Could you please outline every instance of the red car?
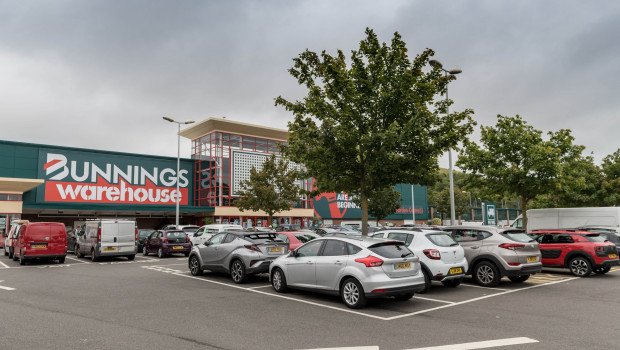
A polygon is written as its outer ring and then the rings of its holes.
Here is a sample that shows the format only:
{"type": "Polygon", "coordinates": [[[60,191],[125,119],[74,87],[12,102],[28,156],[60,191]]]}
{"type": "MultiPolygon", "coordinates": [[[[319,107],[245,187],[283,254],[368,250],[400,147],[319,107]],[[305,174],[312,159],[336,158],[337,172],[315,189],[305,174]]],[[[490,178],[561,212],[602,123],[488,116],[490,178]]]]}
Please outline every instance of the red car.
{"type": "Polygon", "coordinates": [[[158,230],[150,234],[143,242],[143,255],[147,256],[150,253],[157,253],[158,258],[162,258],[170,254],[181,253],[185,254],[186,257],[189,256],[192,247],[187,233],[181,230],[158,230]]]}
{"type": "Polygon", "coordinates": [[[579,277],[587,277],[593,272],[600,274],[604,274],[610,271],[611,267],[620,265],[616,246],[597,233],[573,230],[537,230],[528,233],[538,241],[542,257],[543,267],[554,267],[569,268],[572,274],[579,277]]]}
{"type": "Polygon", "coordinates": [[[14,251],[13,260],[19,260],[21,265],[25,264],[26,260],[41,259],[58,260],[61,264],[65,262],[67,247],[67,237],[65,225],[61,223],[47,222],[36,222],[32,223],[25,221],[21,226],[18,236],[13,243],[14,251]]]}
{"type": "Polygon", "coordinates": [[[296,248],[313,239],[321,237],[319,235],[309,231],[285,231],[277,233],[277,238],[289,244],[289,251],[295,250],[296,248]]]}

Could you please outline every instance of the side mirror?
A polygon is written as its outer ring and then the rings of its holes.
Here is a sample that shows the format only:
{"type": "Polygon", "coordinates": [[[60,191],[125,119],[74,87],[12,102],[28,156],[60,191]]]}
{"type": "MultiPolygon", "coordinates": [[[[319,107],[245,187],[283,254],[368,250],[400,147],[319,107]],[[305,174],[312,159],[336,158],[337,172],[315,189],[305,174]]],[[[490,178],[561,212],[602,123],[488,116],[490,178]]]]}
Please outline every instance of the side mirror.
{"type": "Polygon", "coordinates": [[[296,250],[292,250],[294,251],[290,251],[289,256],[293,257],[297,257],[298,255],[296,250]]]}

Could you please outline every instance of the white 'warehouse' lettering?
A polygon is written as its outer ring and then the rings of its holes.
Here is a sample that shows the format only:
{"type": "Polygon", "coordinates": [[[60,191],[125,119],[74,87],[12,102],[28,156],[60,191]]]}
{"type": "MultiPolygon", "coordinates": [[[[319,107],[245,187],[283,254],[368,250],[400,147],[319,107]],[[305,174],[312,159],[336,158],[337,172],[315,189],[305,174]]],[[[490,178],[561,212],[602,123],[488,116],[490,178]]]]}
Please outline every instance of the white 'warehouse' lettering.
{"type": "Polygon", "coordinates": [[[125,182],[121,181],[120,185],[114,186],[78,185],[74,188],[70,183],[64,186],[61,184],[56,184],[59,194],[62,200],[68,199],[73,200],[80,199],[86,201],[101,201],[104,195],[106,200],[115,202],[118,201],[125,202],[123,201],[152,202],[163,203],[170,202],[175,203],[175,200],[181,200],[182,194],[174,189],[146,188],[134,188],[126,186],[125,182]]]}

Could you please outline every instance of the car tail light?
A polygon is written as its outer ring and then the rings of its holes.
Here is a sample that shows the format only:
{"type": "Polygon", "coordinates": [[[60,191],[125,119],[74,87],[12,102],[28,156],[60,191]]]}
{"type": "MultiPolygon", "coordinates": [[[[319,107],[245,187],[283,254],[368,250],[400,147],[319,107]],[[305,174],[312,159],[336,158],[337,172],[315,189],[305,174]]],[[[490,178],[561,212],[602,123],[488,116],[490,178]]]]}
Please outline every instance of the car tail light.
{"type": "Polygon", "coordinates": [[[376,257],[369,255],[368,257],[355,259],[355,263],[356,262],[362,263],[366,265],[366,267],[377,267],[382,265],[384,261],[376,257]]]}
{"type": "Polygon", "coordinates": [[[164,243],[168,243],[169,242],[167,237],[163,237],[162,240],[164,243]]]}
{"type": "Polygon", "coordinates": [[[98,242],[101,242],[101,230],[99,227],[97,235],[98,242]]]}
{"type": "Polygon", "coordinates": [[[257,245],[253,244],[249,245],[245,245],[244,247],[250,250],[258,252],[261,252],[257,245]]]}
{"type": "Polygon", "coordinates": [[[135,240],[138,241],[138,230],[136,227],[135,232],[135,240]]]}
{"type": "Polygon", "coordinates": [[[439,260],[441,259],[441,255],[439,251],[435,249],[426,249],[422,252],[430,259],[435,260],[439,260]]]}
{"type": "Polygon", "coordinates": [[[189,243],[190,241],[190,239],[188,235],[186,235],[186,243],[189,243]]]}
{"type": "Polygon", "coordinates": [[[500,249],[501,248],[512,250],[516,250],[515,251],[520,248],[524,248],[525,246],[524,244],[512,243],[504,243],[499,245],[500,249]]]}
{"type": "Polygon", "coordinates": [[[599,253],[600,252],[604,252],[604,247],[602,246],[596,246],[595,248],[595,252],[599,253]]]}

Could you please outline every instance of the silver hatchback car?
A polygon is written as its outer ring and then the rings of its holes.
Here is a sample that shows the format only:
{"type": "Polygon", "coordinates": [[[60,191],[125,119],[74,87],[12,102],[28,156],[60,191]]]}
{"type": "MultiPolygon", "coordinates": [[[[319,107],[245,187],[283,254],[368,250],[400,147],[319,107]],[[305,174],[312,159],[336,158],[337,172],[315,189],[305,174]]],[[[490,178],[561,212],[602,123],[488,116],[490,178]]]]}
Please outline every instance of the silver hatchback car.
{"type": "Polygon", "coordinates": [[[276,259],[270,266],[270,278],[273,288],[278,292],[285,292],[289,287],[317,291],[330,294],[340,295],[345,305],[351,308],[362,308],[366,303],[367,299],[388,296],[393,296],[400,300],[408,300],[417,292],[424,288],[424,277],[421,271],[419,260],[402,242],[360,237],[333,237],[318,238],[307,243],[288,254],[276,259]]]}
{"type": "Polygon", "coordinates": [[[498,285],[502,277],[507,277],[513,282],[520,283],[528,279],[531,275],[542,271],[541,253],[538,243],[526,234],[523,230],[490,226],[449,226],[442,229],[449,232],[452,236],[463,248],[469,267],[467,274],[471,275],[477,284],[487,287],[493,287],[498,285]]]}
{"type": "Polygon", "coordinates": [[[230,273],[234,283],[244,283],[249,275],[268,272],[270,263],[278,257],[288,253],[288,243],[278,240],[275,233],[261,232],[227,231],[215,235],[204,243],[193,246],[188,262],[190,271],[194,276],[200,275],[206,270],[230,273]]]}

